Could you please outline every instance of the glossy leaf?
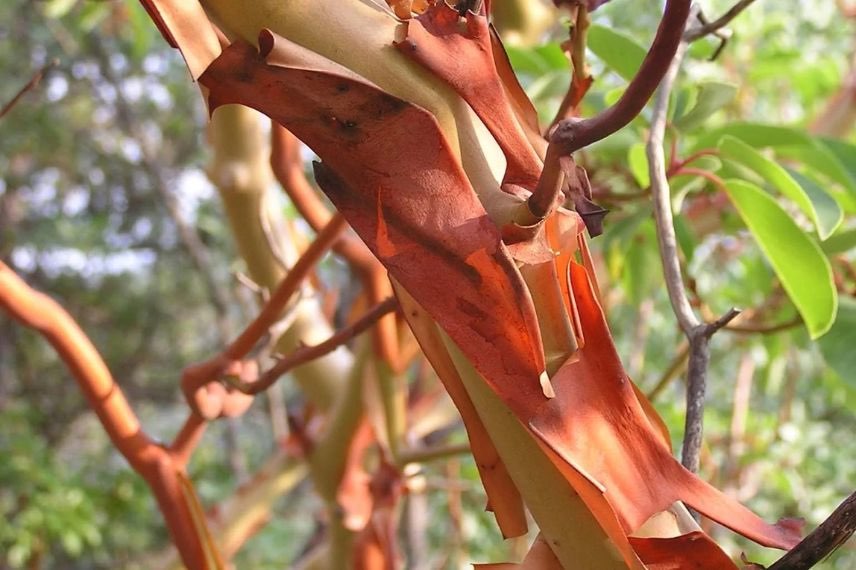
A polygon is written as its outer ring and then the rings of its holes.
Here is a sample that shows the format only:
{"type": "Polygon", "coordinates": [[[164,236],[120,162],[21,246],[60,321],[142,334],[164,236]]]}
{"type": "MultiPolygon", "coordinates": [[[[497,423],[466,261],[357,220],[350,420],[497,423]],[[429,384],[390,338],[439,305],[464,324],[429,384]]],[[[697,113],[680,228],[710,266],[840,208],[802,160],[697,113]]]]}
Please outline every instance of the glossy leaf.
{"type": "Polygon", "coordinates": [[[773,198],[755,185],[739,180],[728,180],[725,184],[729,197],[773,268],[786,291],[800,313],[812,338],[817,338],[829,330],[835,318],[838,299],[829,263],[819,247],[792,219],[773,198]]]}
{"type": "Polygon", "coordinates": [[[650,180],[645,145],[642,143],[638,143],[631,146],[628,151],[628,165],[633,176],[640,188],[648,188],[650,185],[650,180]]]}
{"type": "Polygon", "coordinates": [[[843,219],[843,214],[833,199],[806,178],[799,180],[776,162],[768,158],[751,146],[728,134],[719,141],[718,147],[722,156],[752,170],[781,192],[784,196],[793,201],[808,217],[816,227],[821,239],[826,239],[837,227],[843,219]]]}
{"type": "Polygon", "coordinates": [[[674,123],[677,128],[683,130],[690,130],[699,126],[718,110],[720,110],[734,99],[737,90],[735,85],[727,83],[715,82],[704,82],[699,85],[699,91],[694,105],[689,111],[675,119],[674,123]]]}
{"type": "Polygon", "coordinates": [[[849,383],[852,387],[856,388],[856,351],[853,346],[854,342],[853,333],[856,328],[856,300],[849,297],[841,297],[837,319],[828,333],[818,340],[818,345],[827,363],[833,368],[843,381],[849,383]]]}
{"type": "Polygon", "coordinates": [[[812,145],[812,140],[805,132],[785,127],[749,122],[734,122],[712,130],[699,137],[696,148],[708,148],[716,146],[717,142],[725,136],[732,136],[756,148],[791,146],[808,146],[812,145]]]}
{"type": "Polygon", "coordinates": [[[844,219],[844,213],[837,201],[823,188],[811,178],[792,169],[786,168],[791,177],[797,181],[808,197],[817,213],[819,237],[825,242],[840,226],[844,219]]]}
{"type": "Polygon", "coordinates": [[[588,30],[587,42],[588,48],[610,68],[626,80],[631,80],[637,73],[647,53],[646,49],[629,36],[606,27],[594,24],[588,30]]]}
{"type": "Polygon", "coordinates": [[[829,238],[820,245],[823,251],[829,255],[845,252],[853,248],[856,248],[856,228],[851,228],[837,233],[829,238]]]}

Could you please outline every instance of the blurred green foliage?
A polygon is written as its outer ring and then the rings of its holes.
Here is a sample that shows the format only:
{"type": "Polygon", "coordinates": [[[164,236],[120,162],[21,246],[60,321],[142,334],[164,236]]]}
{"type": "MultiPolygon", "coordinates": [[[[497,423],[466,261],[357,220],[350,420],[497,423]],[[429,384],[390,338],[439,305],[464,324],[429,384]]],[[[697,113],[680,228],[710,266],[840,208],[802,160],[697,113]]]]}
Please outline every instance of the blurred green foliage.
{"type": "MultiPolygon", "coordinates": [[[[856,336],[853,265],[856,242],[856,131],[839,141],[810,135],[806,128],[842,83],[848,71],[854,29],[830,1],[806,4],[758,2],[730,26],[734,34],[716,61],[709,61],[719,42],[711,37],[693,44],[672,98],[670,137],[681,160],[700,150],[717,151],[690,164],[725,179],[740,179],[759,206],[733,209],[723,192],[697,175],[675,175],[672,180],[677,230],[693,299],[716,316],[734,305],[749,310],[752,323],[797,324],[767,334],[722,332],[713,341],[702,475],[731,492],[768,519],[801,515],[812,528],[852,491],[856,473],[856,384],[853,340],[856,336]],[[828,303],[816,310],[822,286],[834,286],[840,299],[835,323],[828,303]],[[801,244],[805,262],[790,254],[784,231],[801,244]],[[749,398],[743,403],[734,387],[749,375],[749,398]],[[807,264],[831,268],[835,281],[822,271],[805,274],[807,264]],[[813,324],[816,342],[799,322],[800,315],[813,324]],[[800,276],[821,283],[806,290],[800,276]]],[[[218,342],[210,293],[192,265],[163,202],[163,191],[175,194],[183,213],[215,255],[210,269],[216,282],[235,291],[233,252],[214,192],[204,178],[204,109],[177,53],[168,49],[138,3],[10,0],[0,4],[0,101],[7,101],[34,72],[55,57],[60,63],[0,124],[0,257],[33,285],[56,296],[90,334],[153,433],[168,440],[179,426],[182,405],[177,385],[180,368],[213,352],[218,342]]],[[[39,338],[0,315],[0,568],[145,568],[146,556],[165,547],[166,534],[145,486],[113,452],[61,362],[39,338]]],[[[647,191],[647,110],[629,127],[583,154],[597,200],[610,208],[605,235],[593,242],[601,258],[609,319],[626,366],[644,392],[662,384],[655,401],[679,447],[683,418],[683,376],[662,377],[678,354],[681,337],[665,294],[647,191]]],[[[449,538],[462,531],[466,560],[487,561],[502,558],[505,548],[488,513],[473,463],[463,459],[455,470],[444,464],[425,466],[431,520],[427,536],[431,561],[454,568],[449,538]],[[460,520],[449,518],[450,488],[464,506],[460,520]]],[[[584,115],[596,113],[619,96],[649,45],[661,11],[659,0],[613,0],[593,14],[589,61],[596,80],[581,109],[584,115]]],[[[228,496],[243,473],[234,463],[235,450],[252,471],[274,446],[265,410],[256,407],[235,434],[222,424],[211,430],[190,468],[205,502],[212,505],[228,496]]],[[[276,519],[246,545],[236,562],[239,568],[278,568],[297,555],[315,528],[308,514],[318,509],[311,492],[297,492],[275,506],[276,519]]],[[[557,25],[541,47],[509,47],[511,59],[545,123],[551,119],[569,83],[569,64],[559,46],[565,32],[557,25]]],[[[744,548],[751,560],[768,563],[778,556],[717,529],[715,537],[735,553],[744,548]]],[[[820,567],[843,569],[856,566],[852,542],[820,567]]],[[[730,2],[702,2],[708,16],[720,14],[730,2]]],[[[243,315],[237,303],[231,318],[243,315]]]]}

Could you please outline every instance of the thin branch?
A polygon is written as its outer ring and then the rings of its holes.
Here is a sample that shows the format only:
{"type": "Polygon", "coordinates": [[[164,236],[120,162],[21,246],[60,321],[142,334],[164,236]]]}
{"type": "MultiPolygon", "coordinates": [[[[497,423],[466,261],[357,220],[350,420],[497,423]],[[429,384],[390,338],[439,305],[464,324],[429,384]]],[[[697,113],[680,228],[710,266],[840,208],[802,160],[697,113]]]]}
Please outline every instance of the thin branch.
{"type": "Polygon", "coordinates": [[[797,545],[766,570],[802,570],[810,568],[824,559],[841,546],[856,532],[856,492],[854,492],[837,507],[831,515],[797,545]]]}
{"type": "Polygon", "coordinates": [[[702,177],[709,181],[721,191],[725,191],[725,185],[723,180],[715,174],[706,170],[693,167],[683,167],[675,172],[674,172],[673,176],[684,175],[694,175],[702,177]]]}
{"type": "Polygon", "coordinates": [[[673,62],[664,78],[655,100],[651,125],[646,151],[648,161],[652,195],[659,247],[669,299],[682,330],[689,336],[700,323],[693,311],[683,283],[672,211],[670,186],[668,181],[663,146],[667,121],[667,113],[671,92],[688,45],[683,42],[675,54],[673,62]]]}
{"type": "MultiPolygon", "coordinates": [[[[292,133],[276,122],[272,122],[270,163],[275,176],[298,211],[312,228],[318,231],[330,218],[331,214],[306,176],[300,152],[301,143],[292,133]]],[[[342,233],[333,246],[333,251],[343,258],[360,280],[371,304],[378,303],[391,294],[391,287],[387,278],[386,270],[361,239],[349,233],[342,233]]],[[[373,331],[375,346],[378,355],[397,369],[400,361],[398,346],[396,324],[394,319],[384,319],[373,331]]]]}
{"type": "Polygon", "coordinates": [[[559,122],[551,134],[541,178],[528,202],[530,212],[538,219],[544,219],[556,206],[562,186],[563,176],[559,162],[565,157],[612,134],[627,125],[641,112],[667,71],[681,42],[682,35],[690,10],[691,0],[668,0],[654,40],[637,73],[619,100],[611,107],[589,119],[567,119],[559,122]]]}
{"type": "Polygon", "coordinates": [[[185,468],[194,450],[204,434],[207,423],[205,419],[191,410],[183,426],[170,446],[169,451],[176,465],[185,468]]]}
{"type": "Polygon", "coordinates": [[[318,345],[301,347],[282,359],[275,365],[256,380],[251,382],[229,381],[230,385],[242,393],[254,395],[267,389],[272,385],[283,375],[298,366],[327,354],[346,343],[372,326],[383,316],[396,310],[398,306],[397,298],[390,297],[375,306],[350,325],[339,330],[329,338],[318,345]]]}
{"type": "Polygon", "coordinates": [[[587,32],[591,22],[587,8],[583,5],[571,6],[573,23],[569,28],[569,39],[561,46],[570,59],[572,71],[571,82],[553,120],[550,124],[551,128],[560,121],[576,115],[578,110],[578,106],[593,82],[593,78],[586,63],[585,58],[587,39],[587,32]],[[572,12],[576,10],[576,16],[572,12]]]}
{"type": "Polygon", "coordinates": [[[33,75],[31,79],[14,95],[12,99],[5,104],[0,111],[0,120],[18,103],[20,99],[30,91],[37,87],[47,72],[58,65],[59,61],[57,59],[53,59],[45,65],[33,75]]]}
{"type": "Polygon", "coordinates": [[[706,378],[710,355],[709,343],[712,335],[739,314],[738,309],[732,309],[722,317],[709,324],[703,323],[694,313],[684,286],[672,211],[671,194],[665,162],[664,143],[670,94],[688,46],[686,42],[681,42],[665,75],[656,97],[648,142],[646,148],[659,249],[669,298],[679,324],[689,342],[689,356],[687,380],[685,431],[682,448],[682,464],[693,473],[698,470],[703,431],[704,402],[706,389],[706,378]]]}
{"type": "Polygon", "coordinates": [[[205,410],[220,410],[220,403],[208,402],[207,393],[200,389],[223,373],[230,363],[234,363],[245,357],[279,319],[283,310],[311,270],[332,245],[347,224],[341,214],[336,214],[318,235],[315,240],[301,256],[256,317],[236,339],[217,356],[204,362],[186,368],[182,375],[182,389],[192,409],[210,420],[211,412],[205,410]]]}
{"type": "Polygon", "coordinates": [[[181,488],[182,466],[175,463],[171,453],[156,443],[143,431],[138,418],[95,347],[71,316],[57,303],[46,295],[32,289],[0,260],[0,307],[25,326],[34,329],[51,344],[74,376],[90,407],[95,413],[116,448],[128,461],[131,466],[146,482],[152,491],[186,567],[207,570],[212,568],[206,561],[205,531],[194,522],[192,511],[181,488]]]}
{"type": "Polygon", "coordinates": [[[678,48],[690,10],[691,0],[668,0],[656,35],[651,46],[636,75],[618,101],[611,107],[594,117],[580,121],[562,121],[551,136],[551,142],[561,146],[565,154],[570,154],[610,135],[627,125],[641,112],[667,72],[678,48]]]}
{"type": "Polygon", "coordinates": [[[456,444],[458,445],[437,446],[420,449],[416,449],[404,450],[400,452],[397,463],[402,467],[410,463],[423,463],[468,454],[472,452],[469,444],[456,444]]]}
{"type": "Polygon", "coordinates": [[[707,35],[713,34],[726,26],[745,9],[755,2],[755,0],[740,0],[735,4],[719,18],[713,21],[698,27],[691,28],[685,31],[683,38],[685,42],[690,43],[707,35]]]}

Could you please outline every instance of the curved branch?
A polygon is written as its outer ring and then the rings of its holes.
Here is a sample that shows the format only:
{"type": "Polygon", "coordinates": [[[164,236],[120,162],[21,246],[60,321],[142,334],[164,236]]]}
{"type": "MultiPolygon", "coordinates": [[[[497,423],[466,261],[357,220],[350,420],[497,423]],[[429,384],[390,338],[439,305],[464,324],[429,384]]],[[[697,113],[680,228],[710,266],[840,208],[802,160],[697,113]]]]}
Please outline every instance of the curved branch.
{"type": "Polygon", "coordinates": [[[377,304],[356,321],[338,331],[325,341],[315,346],[306,346],[299,348],[276,364],[255,381],[246,383],[240,382],[231,382],[232,386],[242,393],[255,395],[267,389],[272,385],[283,375],[300,365],[329,353],[363,332],[373,325],[383,316],[396,310],[399,304],[395,297],[390,297],[377,304]]]}
{"type": "Polygon", "coordinates": [[[205,389],[206,384],[215,380],[231,366],[241,367],[240,360],[244,358],[279,319],[285,307],[310,271],[336,240],[346,224],[341,214],[335,214],[313,242],[301,256],[273,293],[256,318],[247,326],[243,332],[218,355],[206,361],[186,368],[183,373],[181,382],[182,390],[192,410],[207,419],[214,419],[220,415],[226,404],[224,397],[230,397],[221,391],[209,391],[205,389]]]}
{"type": "MultiPolygon", "coordinates": [[[[144,478],[155,496],[162,514],[184,563],[188,568],[211,569],[206,554],[210,549],[193,518],[192,510],[182,490],[183,463],[175,461],[171,452],[156,443],[144,432],[136,415],[97,350],[75,321],[61,306],[48,296],[32,289],[6,265],[0,260],[0,307],[25,326],[32,328],[42,335],[54,348],[75,377],[80,388],[116,448],[128,461],[133,469],[144,478]]],[[[195,425],[193,430],[198,436],[202,427],[195,425]]]]}
{"type": "Polygon", "coordinates": [[[567,120],[560,122],[550,139],[552,144],[560,145],[565,154],[570,154],[604,138],[614,133],[628,124],[641,112],[667,72],[680,43],[690,11],[691,0],[668,0],[664,13],[653,42],[637,73],[621,97],[614,105],[592,118],[581,120],[567,120]]]}
{"type": "Polygon", "coordinates": [[[611,107],[594,117],[582,120],[573,118],[560,121],[552,132],[541,177],[528,202],[529,210],[538,221],[546,218],[556,206],[564,181],[560,160],[571,154],[614,133],[628,124],[641,112],[667,72],[678,48],[690,12],[691,0],[668,0],[654,40],[637,73],[620,99],[611,107]]]}
{"type": "MultiPolygon", "coordinates": [[[[281,125],[272,120],[270,161],[273,173],[300,214],[315,231],[320,231],[331,218],[331,214],[306,176],[300,154],[300,140],[281,125]]],[[[392,293],[385,269],[360,238],[344,232],[331,248],[346,261],[362,283],[370,304],[377,304],[392,293]]],[[[400,361],[395,317],[382,319],[373,331],[375,346],[378,355],[396,369],[400,366],[400,361]]]]}
{"type": "MultiPolygon", "coordinates": [[[[272,120],[270,162],[274,175],[300,214],[314,231],[319,232],[329,221],[332,215],[306,177],[303,167],[303,161],[300,155],[300,142],[293,134],[280,124],[272,120]]],[[[333,246],[333,250],[349,263],[357,273],[374,271],[381,265],[361,240],[353,235],[342,234],[333,246]]]]}
{"type": "Polygon", "coordinates": [[[740,0],[728,10],[719,18],[711,22],[706,23],[701,26],[688,29],[684,34],[683,40],[687,42],[692,42],[705,36],[716,32],[726,26],[744,10],[756,1],[754,0],[740,0]]]}
{"type": "Polygon", "coordinates": [[[783,557],[768,568],[768,570],[794,570],[810,568],[824,559],[841,546],[856,532],[856,492],[854,492],[837,507],[830,516],[796,546],[787,553],[783,557]]]}

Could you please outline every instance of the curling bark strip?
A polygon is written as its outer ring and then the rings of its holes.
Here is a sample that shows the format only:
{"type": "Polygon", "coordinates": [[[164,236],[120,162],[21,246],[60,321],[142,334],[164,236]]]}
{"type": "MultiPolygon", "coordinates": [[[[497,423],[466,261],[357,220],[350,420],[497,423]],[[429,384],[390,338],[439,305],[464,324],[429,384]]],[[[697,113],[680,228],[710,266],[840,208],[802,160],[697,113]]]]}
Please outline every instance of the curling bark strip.
{"type": "Polygon", "coordinates": [[[504,89],[494,61],[490,31],[486,17],[467,11],[465,32],[461,31],[458,12],[446,3],[442,2],[430,8],[423,14],[406,22],[407,34],[405,39],[395,44],[402,53],[418,62],[450,85],[473,109],[497,141],[506,157],[507,167],[503,184],[517,184],[532,189],[536,184],[542,168],[541,160],[527,139],[504,89]]]}
{"type": "MultiPolygon", "coordinates": [[[[289,129],[322,158],[315,175],[321,187],[394,277],[415,296],[437,322],[467,351],[479,369],[511,401],[542,399],[539,381],[545,365],[532,300],[495,227],[488,217],[432,116],[422,109],[390,95],[329,61],[322,70],[290,67],[275,63],[297,59],[304,49],[264,29],[259,38],[261,51],[241,41],[231,44],[199,80],[210,90],[210,107],[236,102],[259,109],[289,129]]],[[[316,54],[302,60],[320,59],[316,54]]]]}

